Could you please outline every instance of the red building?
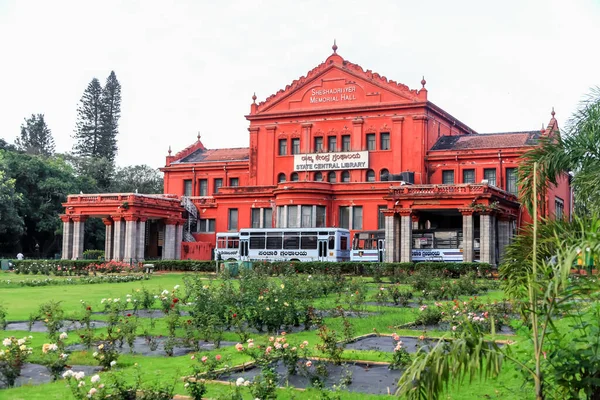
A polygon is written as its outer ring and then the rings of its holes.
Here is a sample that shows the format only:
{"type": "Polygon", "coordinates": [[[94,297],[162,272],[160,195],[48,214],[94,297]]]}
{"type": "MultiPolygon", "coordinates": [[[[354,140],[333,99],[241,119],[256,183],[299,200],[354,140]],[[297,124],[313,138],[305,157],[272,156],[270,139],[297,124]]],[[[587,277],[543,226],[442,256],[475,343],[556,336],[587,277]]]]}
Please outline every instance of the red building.
{"type": "MultiPolygon", "coordinates": [[[[477,259],[495,264],[516,228],[528,218],[517,200],[516,169],[520,156],[537,143],[540,137],[558,133],[554,112],[546,129],[520,132],[480,134],[429,100],[424,78],[419,89],[413,89],[343,59],[335,50],[322,64],[258,104],[254,95],[247,119],[249,123],[249,148],[206,149],[200,140],[174,155],[170,151],[163,169],[165,193],[181,197],[185,211],[179,218],[178,227],[184,231],[175,239],[175,246],[182,240],[182,258],[207,259],[215,243],[215,233],[251,227],[345,227],[355,231],[383,229],[386,233],[386,261],[407,261],[411,259],[411,248],[431,248],[431,240],[460,251],[465,261],[477,259]]],[[[548,194],[543,215],[568,215],[571,208],[570,187],[566,176],[548,194]]],[[[66,206],[75,206],[73,213],[87,213],[85,206],[70,199],[66,206]]]]}

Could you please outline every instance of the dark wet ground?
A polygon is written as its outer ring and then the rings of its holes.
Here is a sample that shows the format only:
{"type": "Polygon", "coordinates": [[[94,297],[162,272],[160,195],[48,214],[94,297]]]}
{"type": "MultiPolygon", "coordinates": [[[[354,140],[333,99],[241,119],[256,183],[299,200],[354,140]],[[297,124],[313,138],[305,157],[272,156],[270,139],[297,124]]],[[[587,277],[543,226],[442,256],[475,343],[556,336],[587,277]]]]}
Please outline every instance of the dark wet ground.
{"type": "MultiPolygon", "coordinates": [[[[345,348],[353,350],[361,350],[365,351],[369,350],[373,350],[385,352],[393,352],[396,345],[396,343],[391,337],[385,336],[373,336],[369,337],[363,338],[351,343],[348,343],[345,348]]],[[[402,342],[404,348],[410,353],[415,353],[420,347],[427,346],[427,348],[434,346],[438,341],[434,339],[419,340],[418,338],[401,336],[400,339],[402,342]]]]}
{"type": "MultiPolygon", "coordinates": [[[[36,321],[32,324],[31,331],[29,328],[29,321],[18,321],[16,322],[8,322],[5,330],[14,331],[21,331],[42,332],[42,333],[47,332],[47,329],[44,322],[40,321],[36,321]]],[[[71,331],[81,329],[86,327],[77,321],[65,321],[63,327],[59,330],[60,332],[67,331],[71,331]]],[[[103,321],[91,321],[91,329],[106,327],[107,323],[103,321]]]]}
{"type": "MultiPolygon", "coordinates": [[[[14,386],[35,385],[51,382],[52,378],[46,367],[38,364],[25,363],[21,372],[21,373],[14,386]]],[[[71,369],[75,372],[83,371],[85,373],[86,377],[94,374],[101,370],[101,367],[91,366],[73,365],[71,369]]],[[[1,378],[0,379],[0,388],[6,388],[1,378]]]]}
{"type": "MultiPolygon", "coordinates": [[[[296,375],[287,376],[287,369],[281,362],[275,365],[275,369],[279,377],[279,385],[284,386],[289,385],[298,388],[311,387],[309,374],[316,374],[316,366],[319,362],[325,365],[328,375],[325,379],[325,386],[330,388],[334,385],[339,385],[341,378],[351,374],[351,381],[345,389],[350,391],[373,394],[393,394],[397,388],[396,384],[402,373],[400,370],[390,370],[387,365],[375,365],[346,363],[341,365],[335,365],[328,362],[316,361],[312,361],[312,366],[308,368],[301,367],[296,375]],[[304,372],[305,368],[308,373],[304,372]]],[[[240,376],[247,380],[253,380],[260,372],[260,368],[252,368],[242,371],[228,374],[219,378],[221,380],[235,382],[240,376]]],[[[303,366],[306,362],[302,361],[303,366]]]]}

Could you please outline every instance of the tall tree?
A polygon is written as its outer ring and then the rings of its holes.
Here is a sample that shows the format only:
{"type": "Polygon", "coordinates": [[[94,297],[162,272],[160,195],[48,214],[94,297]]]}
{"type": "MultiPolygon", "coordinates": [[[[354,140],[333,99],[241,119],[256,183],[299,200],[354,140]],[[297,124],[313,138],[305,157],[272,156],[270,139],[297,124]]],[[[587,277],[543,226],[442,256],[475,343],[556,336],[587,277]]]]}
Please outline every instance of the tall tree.
{"type": "Polygon", "coordinates": [[[32,155],[38,155],[49,156],[54,154],[55,148],[54,140],[51,132],[44,119],[44,114],[32,114],[30,118],[25,118],[25,122],[21,126],[20,136],[16,138],[15,143],[18,149],[32,155]]]}
{"type": "Polygon", "coordinates": [[[102,91],[101,104],[102,102],[101,115],[101,140],[100,149],[102,153],[101,155],[112,162],[114,162],[118,150],[117,146],[118,124],[120,117],[121,93],[121,86],[114,71],[111,72],[102,91]]]}
{"type": "Polygon", "coordinates": [[[80,101],[80,105],[77,111],[78,114],[75,133],[74,137],[76,141],[73,149],[75,154],[85,157],[100,157],[104,156],[102,149],[102,117],[103,113],[102,109],[103,105],[102,100],[102,88],[98,79],[93,78],[86,89],[80,101]]]}
{"type": "Polygon", "coordinates": [[[136,165],[117,169],[111,187],[111,192],[119,193],[130,192],[135,192],[149,194],[163,194],[163,178],[161,173],[156,169],[154,169],[147,165],[136,165]]]}
{"type": "MultiPolygon", "coordinates": [[[[22,202],[22,196],[15,189],[15,179],[10,178],[4,170],[4,168],[0,168],[0,249],[5,251],[8,250],[13,250],[24,230],[24,223],[23,219],[19,214],[18,209],[22,202]]],[[[0,166],[2,166],[1,162],[4,151],[0,151],[0,166]]],[[[14,255],[17,253],[13,251],[14,255]]]]}

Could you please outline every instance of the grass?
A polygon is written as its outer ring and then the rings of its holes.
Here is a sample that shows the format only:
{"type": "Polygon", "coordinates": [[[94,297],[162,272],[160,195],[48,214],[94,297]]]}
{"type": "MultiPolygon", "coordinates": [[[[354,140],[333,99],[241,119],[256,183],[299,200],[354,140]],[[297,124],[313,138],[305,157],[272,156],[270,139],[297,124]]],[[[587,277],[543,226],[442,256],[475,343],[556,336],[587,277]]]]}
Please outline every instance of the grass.
{"type": "MultiPolygon", "coordinates": [[[[7,309],[9,322],[27,320],[30,314],[37,311],[40,304],[49,300],[60,300],[67,316],[77,316],[81,311],[80,299],[99,308],[101,298],[122,297],[143,286],[156,293],[183,284],[185,273],[155,274],[149,281],[109,284],[32,287],[3,287],[0,291],[0,303],[7,309]]],[[[472,382],[457,383],[449,388],[443,399],[530,399],[532,390],[529,386],[523,386],[522,376],[511,364],[507,364],[498,378],[485,381],[476,379],[472,382]]],[[[188,356],[176,357],[144,357],[139,355],[123,354],[118,361],[121,375],[132,379],[135,362],[141,366],[144,382],[176,382],[176,394],[186,394],[180,377],[189,374],[192,362],[188,356]]],[[[415,336],[421,333],[413,330],[400,330],[395,327],[414,320],[415,311],[411,309],[373,305],[364,308],[377,314],[352,319],[355,336],[373,333],[374,328],[380,333],[396,332],[401,335],[415,336]]],[[[0,390],[0,399],[13,399],[42,400],[71,398],[70,392],[63,381],[53,383],[0,390]]],[[[349,351],[344,352],[344,360],[357,359],[371,361],[390,361],[392,354],[375,351],[349,351]]],[[[5,331],[0,335],[21,337],[31,335],[34,352],[31,362],[35,362],[42,344],[48,341],[44,333],[5,331]]],[[[231,366],[250,360],[231,346],[203,354],[212,355],[221,354],[231,366]]],[[[313,390],[302,392],[288,389],[279,391],[278,398],[287,399],[304,399],[319,398],[319,394],[313,390]]],[[[316,331],[304,331],[288,335],[288,340],[294,342],[306,340],[313,346],[318,342],[316,331]]],[[[72,353],[70,360],[73,364],[97,365],[89,351],[72,353]]],[[[208,398],[215,398],[229,391],[227,385],[209,384],[208,398]]],[[[315,307],[323,309],[335,307],[338,303],[334,295],[316,300],[315,307]]],[[[379,399],[387,396],[368,395],[357,393],[343,392],[341,399],[379,399]]],[[[166,335],[167,331],[164,319],[158,318],[152,333],[166,335]]],[[[41,276],[21,276],[5,273],[0,275],[0,282],[9,279],[39,279],[41,276]]],[[[362,278],[363,283],[369,288],[369,297],[376,292],[381,284],[372,282],[370,278],[362,278]]],[[[342,323],[341,318],[325,318],[328,327],[341,331],[342,323]]],[[[483,300],[502,300],[503,292],[495,291],[479,297],[483,300]]],[[[150,328],[150,320],[140,319],[141,324],[138,333],[150,328]]],[[[238,336],[232,332],[226,332],[224,340],[239,341],[238,336]]],[[[447,332],[432,331],[425,333],[430,337],[441,337],[447,332]]],[[[77,342],[77,334],[71,333],[68,342],[77,342]]],[[[101,319],[106,317],[94,314],[93,319],[101,319]]],[[[104,329],[98,329],[95,333],[103,333],[104,329]]],[[[177,334],[183,336],[183,331],[179,330],[177,334]]],[[[315,349],[313,355],[320,355],[315,349]]],[[[246,398],[251,399],[250,395],[246,393],[246,398]]]]}

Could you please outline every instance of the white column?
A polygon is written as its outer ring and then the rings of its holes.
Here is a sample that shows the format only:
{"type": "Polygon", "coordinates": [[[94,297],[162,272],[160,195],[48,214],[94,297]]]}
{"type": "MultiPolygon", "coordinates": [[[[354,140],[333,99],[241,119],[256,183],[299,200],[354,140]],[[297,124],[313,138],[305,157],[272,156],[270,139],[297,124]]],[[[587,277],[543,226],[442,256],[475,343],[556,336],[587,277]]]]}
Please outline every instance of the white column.
{"type": "Polygon", "coordinates": [[[137,237],[136,254],[136,261],[143,261],[145,258],[145,245],[146,223],[146,219],[140,218],[137,224],[137,233],[138,233],[137,237]]]}
{"type": "Polygon", "coordinates": [[[462,212],[463,220],[463,225],[462,229],[463,235],[463,262],[473,262],[474,249],[473,242],[474,237],[473,220],[472,211],[468,210],[462,212]]]}
{"type": "Polygon", "coordinates": [[[128,263],[135,260],[136,253],[137,239],[137,217],[126,217],[125,221],[125,240],[124,247],[123,262],[128,263]]]}
{"type": "Polygon", "coordinates": [[[284,206],[283,215],[283,221],[281,221],[280,226],[282,228],[287,228],[288,210],[288,206],[286,205],[284,206]]]}
{"type": "Polygon", "coordinates": [[[412,218],[409,211],[401,214],[400,223],[400,262],[411,262],[412,258],[412,218]]]}
{"type": "Polygon", "coordinates": [[[348,208],[349,210],[348,226],[348,230],[349,228],[351,230],[354,225],[353,222],[353,206],[349,206],[348,208]]]}
{"type": "Polygon", "coordinates": [[[165,229],[163,245],[162,254],[162,259],[168,260],[175,259],[175,254],[176,226],[174,221],[165,221],[165,229]]]}
{"type": "Polygon", "coordinates": [[[492,264],[491,237],[491,219],[489,214],[481,214],[480,217],[480,262],[492,264]]]}
{"type": "Polygon", "coordinates": [[[385,214],[385,262],[397,262],[396,253],[397,243],[400,232],[397,229],[397,225],[394,221],[398,219],[397,214],[392,213],[388,214],[385,214]]]}
{"type": "Polygon", "coordinates": [[[111,260],[113,256],[113,241],[114,243],[113,236],[114,226],[113,222],[109,217],[103,220],[105,227],[105,260],[111,260]]]}
{"type": "Polygon", "coordinates": [[[181,259],[181,250],[183,239],[183,225],[184,224],[180,223],[176,226],[176,234],[175,241],[174,246],[175,244],[174,251],[175,259],[181,259]]]}
{"type": "Polygon", "coordinates": [[[301,226],[301,221],[302,217],[301,212],[301,205],[298,205],[297,208],[297,219],[296,223],[298,228],[302,227],[301,226]]]}
{"type": "Polygon", "coordinates": [[[62,251],[61,258],[67,260],[71,259],[72,254],[73,232],[73,223],[68,216],[64,216],[60,218],[62,218],[63,222],[63,234],[62,251]]]}
{"type": "Polygon", "coordinates": [[[73,217],[73,248],[72,259],[76,260],[83,258],[84,244],[84,235],[85,221],[85,217],[81,216],[73,217]]]}
{"type": "Polygon", "coordinates": [[[267,228],[264,225],[264,208],[260,208],[259,211],[259,219],[260,219],[259,223],[259,227],[263,228],[267,228]]]}
{"type": "Polygon", "coordinates": [[[113,246],[112,259],[116,261],[122,261],[124,256],[125,226],[124,227],[125,222],[120,215],[113,218],[114,223],[113,226],[113,246]]]}

